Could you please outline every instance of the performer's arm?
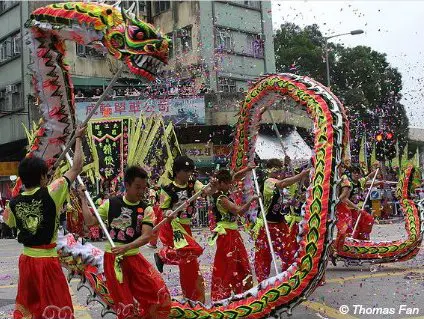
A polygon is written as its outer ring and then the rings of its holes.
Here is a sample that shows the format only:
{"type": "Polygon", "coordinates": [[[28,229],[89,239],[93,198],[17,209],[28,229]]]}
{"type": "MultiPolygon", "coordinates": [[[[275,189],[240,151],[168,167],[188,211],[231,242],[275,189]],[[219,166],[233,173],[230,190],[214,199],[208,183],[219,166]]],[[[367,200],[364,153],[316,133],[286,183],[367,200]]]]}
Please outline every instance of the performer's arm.
{"type": "Polygon", "coordinates": [[[242,215],[248,211],[250,207],[252,202],[258,199],[258,196],[254,196],[249,199],[244,205],[240,206],[237,205],[231,202],[226,196],[223,196],[217,200],[217,205],[221,205],[223,209],[230,212],[231,214],[236,215],[242,215]]]}
{"type": "Polygon", "coordinates": [[[91,212],[89,207],[88,202],[84,194],[85,188],[84,188],[80,186],[78,189],[78,193],[81,200],[81,204],[82,212],[84,219],[84,223],[89,227],[94,226],[99,224],[98,220],[97,219],[91,212]]]}
{"type": "Polygon", "coordinates": [[[257,166],[249,164],[248,166],[233,174],[233,182],[235,182],[241,180],[245,175],[246,174],[257,166]]]}
{"type": "Polygon", "coordinates": [[[86,127],[82,127],[84,128],[78,128],[75,133],[76,136],[75,149],[73,160],[73,166],[66,172],[64,176],[66,176],[70,182],[70,183],[74,182],[78,175],[82,172],[83,166],[83,157],[82,144],[82,140],[84,137],[86,127]]]}
{"type": "Polygon", "coordinates": [[[196,180],[194,185],[194,189],[196,193],[203,189],[201,196],[204,197],[212,195],[216,192],[217,188],[217,181],[215,178],[211,178],[210,182],[209,183],[209,187],[204,188],[206,187],[200,181],[196,180]]]}
{"type": "Polygon", "coordinates": [[[350,194],[350,188],[348,187],[344,187],[343,186],[342,191],[339,197],[340,202],[342,202],[346,204],[349,208],[352,208],[358,210],[360,209],[352,202],[351,202],[349,198],[350,194]]]}
{"type": "Polygon", "coordinates": [[[277,188],[282,189],[287,187],[299,181],[304,177],[308,175],[310,171],[310,169],[307,169],[296,175],[279,181],[275,184],[277,188]]]}

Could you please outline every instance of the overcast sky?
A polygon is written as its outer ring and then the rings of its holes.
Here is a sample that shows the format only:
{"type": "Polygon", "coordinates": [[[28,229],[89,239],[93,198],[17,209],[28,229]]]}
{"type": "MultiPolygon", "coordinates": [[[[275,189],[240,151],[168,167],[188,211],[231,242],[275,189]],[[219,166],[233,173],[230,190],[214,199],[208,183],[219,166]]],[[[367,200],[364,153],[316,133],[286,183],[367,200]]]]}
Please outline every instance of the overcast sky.
{"type": "Polygon", "coordinates": [[[350,35],[332,39],[330,41],[341,43],[347,46],[366,45],[379,52],[386,53],[388,62],[399,70],[402,75],[403,85],[403,98],[402,102],[406,107],[411,126],[424,128],[424,90],[420,89],[424,82],[424,1],[370,1],[321,1],[317,0],[309,1],[286,1],[272,0],[272,16],[274,29],[278,28],[282,23],[291,22],[303,26],[315,23],[319,25],[321,32],[325,35],[329,35],[348,32],[357,29],[363,29],[366,33],[359,35],[350,35]]]}

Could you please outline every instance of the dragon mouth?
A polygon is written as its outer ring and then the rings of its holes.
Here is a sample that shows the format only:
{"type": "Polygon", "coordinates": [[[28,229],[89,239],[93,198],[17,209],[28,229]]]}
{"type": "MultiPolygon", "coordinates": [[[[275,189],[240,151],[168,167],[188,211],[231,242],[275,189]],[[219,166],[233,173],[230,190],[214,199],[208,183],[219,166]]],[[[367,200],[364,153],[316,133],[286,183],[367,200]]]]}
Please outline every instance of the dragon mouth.
{"type": "Polygon", "coordinates": [[[135,72],[137,73],[141,73],[140,75],[144,76],[148,78],[155,78],[162,67],[166,64],[154,56],[144,55],[140,55],[136,57],[131,59],[134,68],[136,68],[143,72],[135,72]]]}

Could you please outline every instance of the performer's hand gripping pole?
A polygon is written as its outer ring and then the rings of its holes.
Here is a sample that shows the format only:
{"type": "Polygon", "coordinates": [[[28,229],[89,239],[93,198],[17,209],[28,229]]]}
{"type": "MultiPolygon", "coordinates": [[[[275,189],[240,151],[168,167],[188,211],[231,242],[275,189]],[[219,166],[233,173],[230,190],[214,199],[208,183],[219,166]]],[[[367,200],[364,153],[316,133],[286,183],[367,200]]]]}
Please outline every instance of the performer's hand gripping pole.
{"type": "MultiPolygon", "coordinates": [[[[96,112],[101,103],[102,103],[107,96],[108,92],[110,91],[122,72],[124,70],[125,66],[123,63],[114,76],[105,90],[96,103],[94,107],[89,114],[85,120],[80,126],[83,127],[87,125],[89,121],[96,112]]],[[[49,174],[50,175],[53,173],[64,158],[67,153],[74,144],[76,139],[75,133],[64,149],[62,153],[51,168],[49,174]]]]}
{"type": "MultiPolygon", "coordinates": [[[[109,242],[112,247],[115,247],[115,245],[111,238],[109,233],[103,221],[100,216],[96,207],[88,191],[86,189],[84,192],[85,196],[94,212],[95,216],[97,219],[101,227],[103,232],[106,236],[109,242]]],[[[67,151],[65,155],[68,162],[71,166],[73,165],[73,161],[67,151]]],[[[78,174],[77,179],[77,180],[80,185],[84,186],[84,181],[83,183],[82,178],[78,174]]]]}
{"type": "Polygon", "coordinates": [[[271,252],[273,262],[275,269],[276,274],[279,274],[275,253],[272,242],[267,222],[266,217],[265,211],[262,199],[258,182],[255,168],[253,168],[252,171],[255,186],[257,195],[258,195],[258,199],[260,207],[266,233],[269,247],[271,252]]]}
{"type": "Polygon", "coordinates": [[[211,188],[210,184],[208,184],[205,186],[191,197],[185,201],[172,212],[172,213],[167,216],[153,228],[152,232],[155,233],[166,223],[169,222],[170,218],[172,218],[176,217],[178,213],[182,211],[189,204],[201,196],[204,191],[211,188]]]}
{"type": "MultiPolygon", "coordinates": [[[[368,191],[363,203],[361,210],[364,210],[366,203],[368,199],[373,186],[376,179],[377,175],[379,171],[379,169],[378,167],[375,173],[372,181],[368,191]]],[[[360,219],[361,219],[362,214],[359,214],[359,215],[356,221],[354,228],[352,232],[352,237],[354,236],[357,228],[359,224],[360,219]]]]}

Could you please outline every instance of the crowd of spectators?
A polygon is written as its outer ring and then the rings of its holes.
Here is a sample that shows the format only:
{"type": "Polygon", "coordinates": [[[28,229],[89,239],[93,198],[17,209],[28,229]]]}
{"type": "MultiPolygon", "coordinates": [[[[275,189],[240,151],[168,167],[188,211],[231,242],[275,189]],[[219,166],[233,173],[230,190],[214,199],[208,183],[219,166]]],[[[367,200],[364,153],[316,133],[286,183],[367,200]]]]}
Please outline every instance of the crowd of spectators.
{"type": "MultiPolygon", "coordinates": [[[[114,87],[112,91],[108,96],[109,98],[126,97],[158,98],[163,97],[185,97],[203,95],[209,92],[204,82],[197,90],[193,83],[184,83],[186,84],[170,85],[161,85],[163,86],[155,85],[153,86],[149,85],[134,87],[114,87]]],[[[75,99],[98,98],[103,94],[103,88],[98,87],[89,90],[85,89],[76,89],[75,99]]]]}

